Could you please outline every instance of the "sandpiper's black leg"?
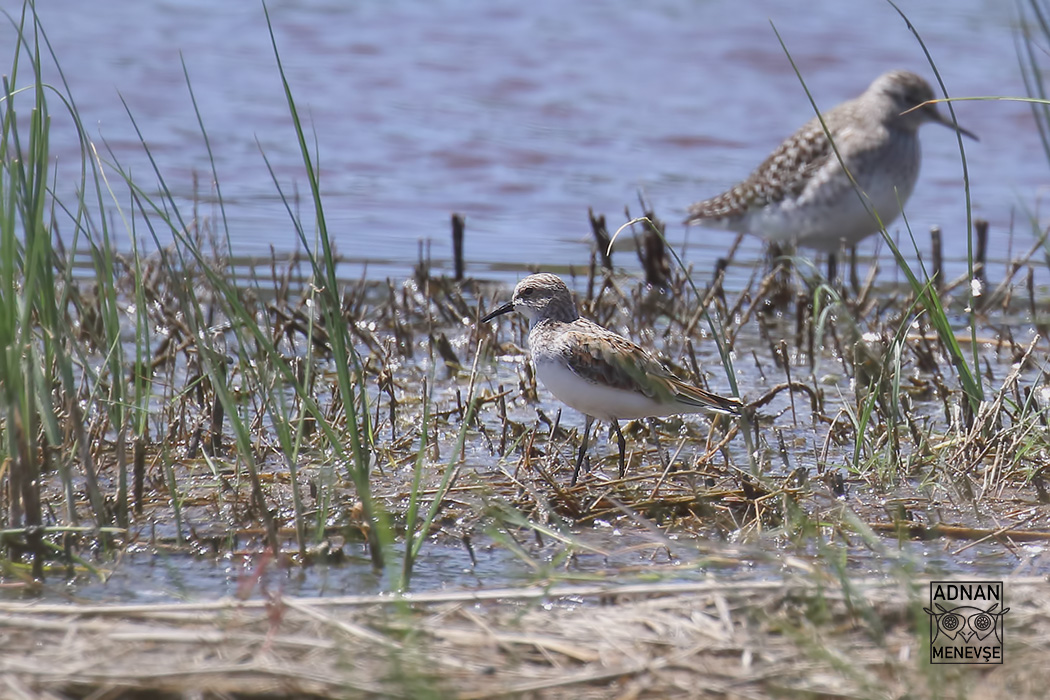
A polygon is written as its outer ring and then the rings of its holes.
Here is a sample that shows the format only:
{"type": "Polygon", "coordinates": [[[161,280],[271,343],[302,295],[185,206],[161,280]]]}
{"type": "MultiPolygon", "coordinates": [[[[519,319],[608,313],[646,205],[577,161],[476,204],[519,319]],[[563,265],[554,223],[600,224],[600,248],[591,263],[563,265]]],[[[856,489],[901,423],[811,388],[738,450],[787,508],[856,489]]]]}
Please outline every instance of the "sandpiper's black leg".
{"type": "Polygon", "coordinates": [[[588,445],[589,437],[594,419],[590,415],[586,416],[585,425],[571,483],[572,487],[577,484],[578,479],[588,445]]]}
{"type": "Polygon", "coordinates": [[[626,442],[619,425],[618,420],[611,421],[617,435],[619,451],[619,477],[620,479],[624,478],[626,470],[625,455],[626,442]]]}
{"type": "Polygon", "coordinates": [[[647,422],[652,440],[655,447],[663,469],[668,470],[670,459],[669,455],[663,450],[657,429],[657,423],[655,418],[649,418],[647,422]]]}

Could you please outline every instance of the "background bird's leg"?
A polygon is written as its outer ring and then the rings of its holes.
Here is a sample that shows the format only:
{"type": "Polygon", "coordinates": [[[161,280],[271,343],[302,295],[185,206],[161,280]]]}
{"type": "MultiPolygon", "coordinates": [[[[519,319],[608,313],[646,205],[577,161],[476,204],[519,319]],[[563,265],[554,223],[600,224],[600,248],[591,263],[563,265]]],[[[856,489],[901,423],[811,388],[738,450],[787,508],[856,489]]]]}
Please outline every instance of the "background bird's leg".
{"type": "Polygon", "coordinates": [[[768,298],[777,306],[785,306],[794,295],[794,289],[792,275],[794,264],[790,257],[794,255],[794,250],[792,246],[773,241],[767,245],[767,260],[770,271],[776,271],[776,275],[768,298]]]}
{"type": "Polygon", "coordinates": [[[837,255],[834,251],[828,254],[827,277],[827,281],[831,287],[835,287],[835,281],[837,277],[837,255]]]}
{"type": "Polygon", "coordinates": [[[625,454],[626,442],[619,425],[618,420],[613,419],[612,424],[617,435],[619,451],[619,478],[623,478],[626,471],[625,454]]]}
{"type": "Polygon", "coordinates": [[[780,260],[785,254],[780,244],[774,241],[770,241],[766,248],[766,261],[770,270],[775,269],[780,260]]]}
{"type": "Polygon", "coordinates": [[[583,433],[571,483],[572,487],[577,484],[578,479],[588,445],[589,438],[594,418],[588,415],[586,417],[583,433]]]}
{"type": "Polygon", "coordinates": [[[851,289],[854,297],[856,298],[860,291],[860,287],[859,278],[857,270],[857,248],[855,245],[850,247],[850,265],[849,276],[851,289]]]}

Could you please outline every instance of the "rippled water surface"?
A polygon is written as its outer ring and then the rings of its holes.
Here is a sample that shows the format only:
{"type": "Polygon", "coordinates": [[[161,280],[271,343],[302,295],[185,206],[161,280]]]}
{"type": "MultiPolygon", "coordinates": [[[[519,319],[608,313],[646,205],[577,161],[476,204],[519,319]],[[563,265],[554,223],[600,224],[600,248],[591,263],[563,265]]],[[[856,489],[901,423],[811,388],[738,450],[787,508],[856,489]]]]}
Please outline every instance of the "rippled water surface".
{"type": "MultiPolygon", "coordinates": [[[[555,542],[527,548],[545,570],[532,567],[502,546],[475,545],[473,561],[464,547],[428,544],[412,579],[412,591],[467,590],[560,582],[614,581],[621,583],[666,581],[741,580],[778,580],[828,559],[812,545],[802,550],[774,541],[742,546],[675,535],[658,538],[599,527],[579,533],[579,541],[606,554],[582,551],[566,564],[563,549],[555,542]]],[[[108,578],[87,574],[65,583],[54,575],[35,597],[84,601],[138,603],[212,600],[225,597],[370,595],[386,593],[395,587],[396,564],[389,577],[373,569],[364,550],[349,549],[350,558],[333,565],[280,566],[257,553],[217,558],[149,552],[127,552],[117,562],[94,561],[108,578]]],[[[948,539],[932,542],[903,541],[898,543],[887,537],[883,553],[853,548],[844,561],[854,576],[900,576],[901,570],[932,576],[1002,578],[1012,573],[1041,574],[1047,570],[1047,555],[1043,546],[1025,546],[1011,556],[998,544],[983,543],[962,548],[965,543],[948,539]]],[[[0,599],[26,597],[20,589],[7,594],[0,590],[0,599]]]]}
{"type": "MultiPolygon", "coordinates": [[[[909,68],[932,77],[921,46],[888,2],[820,0],[806,3],[675,0],[583,3],[438,0],[434,2],[341,3],[302,0],[270,4],[275,37],[300,109],[317,144],[328,221],[341,254],[369,264],[370,276],[404,276],[418,256],[419,240],[431,240],[436,265],[448,265],[450,213],[466,214],[469,272],[514,280],[523,266],[586,265],[589,255],[588,206],[621,223],[625,204],[638,214],[637,193],[642,191],[668,223],[671,240],[687,243],[687,258],[705,269],[730,246],[731,233],[692,231],[678,224],[688,203],[719,192],[747,174],[778,142],[811,116],[813,111],[773,31],[775,25],[822,109],[860,93],[875,76],[889,68],[909,68]]],[[[212,145],[235,252],[242,256],[295,248],[293,228],[259,152],[264,150],[286,192],[308,190],[261,6],[257,3],[169,2],[107,3],[97,1],[40,4],[40,14],[89,131],[143,183],[155,181],[121,101],[123,97],[155,154],[168,186],[188,201],[194,196],[194,173],[200,173],[203,213],[216,218],[208,157],[187,91],[183,60],[212,145]]],[[[1037,207],[1047,168],[1027,106],[1003,101],[959,103],[958,120],[982,138],[966,145],[975,213],[992,221],[993,250],[1000,259],[1031,242],[1025,211],[1037,207]]],[[[941,3],[906,0],[900,4],[923,37],[952,95],[1024,95],[1015,50],[1015,5],[988,0],[941,3]]],[[[964,255],[965,208],[959,152],[951,131],[930,125],[924,129],[925,168],[907,211],[923,245],[930,224],[944,227],[955,274],[964,255]]],[[[75,143],[56,104],[52,148],[67,169],[76,167],[75,143]]],[[[631,270],[636,264],[629,249],[615,261],[631,270]]],[[[752,241],[744,251],[744,262],[760,254],[752,241]]],[[[11,29],[3,27],[0,44],[11,46],[11,29]]]]}

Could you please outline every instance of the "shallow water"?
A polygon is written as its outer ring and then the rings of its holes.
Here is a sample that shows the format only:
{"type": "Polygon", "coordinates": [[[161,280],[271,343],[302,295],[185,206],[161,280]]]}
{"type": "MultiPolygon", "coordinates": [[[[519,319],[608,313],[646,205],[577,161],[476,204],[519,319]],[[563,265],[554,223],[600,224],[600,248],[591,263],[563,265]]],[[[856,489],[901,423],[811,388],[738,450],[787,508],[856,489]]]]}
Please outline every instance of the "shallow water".
{"type": "MultiPolygon", "coordinates": [[[[800,11],[792,4],[766,0],[741,5],[731,0],[578,3],[439,0],[435,2],[338,3],[300,0],[270,6],[276,38],[301,113],[317,142],[328,223],[339,251],[353,261],[346,274],[404,278],[418,257],[418,241],[431,240],[435,267],[449,270],[449,215],[466,214],[468,272],[477,276],[515,280],[525,266],[586,266],[591,242],[586,208],[606,213],[613,227],[622,221],[625,204],[637,215],[640,189],[669,224],[669,236],[702,271],[727,250],[733,236],[679,226],[687,204],[732,186],[813,112],[770,25],[774,23],[822,108],[858,94],[878,73],[901,66],[932,76],[921,47],[888,2],[816,0],[800,11]]],[[[265,151],[286,193],[308,190],[260,5],[197,2],[39,4],[39,11],[91,137],[144,183],[156,182],[119,98],[125,98],[171,189],[187,204],[195,196],[193,174],[200,174],[201,213],[219,227],[207,155],[185,85],[182,56],[213,148],[235,254],[241,257],[295,249],[297,240],[258,149],[265,151]]],[[[1030,243],[1025,210],[1036,208],[1048,170],[1028,108],[1014,102],[957,103],[958,121],[981,136],[981,143],[966,143],[975,214],[991,220],[993,257],[1002,260],[1030,243]]],[[[900,4],[922,36],[953,95],[1024,95],[1015,50],[1015,9],[1013,3],[965,0],[948,5],[906,0],[900,4]]],[[[930,125],[924,129],[925,163],[907,213],[923,247],[931,223],[944,228],[950,277],[962,273],[966,217],[959,154],[951,131],[930,125]]],[[[75,141],[56,100],[52,149],[67,176],[79,168],[75,141]]],[[[736,275],[745,279],[760,247],[749,240],[736,275]]],[[[614,260],[629,270],[637,266],[630,244],[614,260]]],[[[0,26],[0,46],[13,46],[10,26],[0,26]]],[[[307,222],[313,207],[299,200],[307,222]]]]}
{"type": "MultiPolygon", "coordinates": [[[[858,93],[881,71],[902,66],[932,75],[914,38],[888,3],[815,1],[803,13],[785,3],[677,0],[648,3],[468,3],[456,1],[339,4],[302,0],[271,8],[276,37],[301,112],[316,134],[328,222],[348,275],[405,278],[418,258],[419,240],[430,240],[436,269],[449,269],[448,218],[452,211],[466,214],[468,272],[511,282],[527,267],[586,267],[591,246],[587,207],[606,213],[614,228],[640,188],[669,223],[669,236],[702,271],[728,249],[732,235],[684,229],[677,224],[688,203],[730,187],[813,112],[768,22],[775,23],[819,104],[825,108],[858,93]]],[[[141,181],[155,181],[119,97],[127,101],[170,187],[187,206],[196,196],[214,228],[221,216],[210,185],[194,193],[194,173],[206,184],[209,162],[184,83],[181,51],[214,152],[235,254],[244,259],[297,248],[292,228],[258,150],[263,148],[286,192],[305,191],[307,187],[260,7],[201,2],[41,5],[40,12],[90,134],[141,181]]],[[[414,581],[414,589],[511,585],[559,574],[634,576],[780,578],[791,554],[804,560],[816,552],[792,552],[774,539],[744,548],[720,541],[653,541],[599,526],[577,534],[586,543],[613,555],[580,554],[567,569],[556,563],[561,547],[535,544],[529,554],[553,571],[539,571],[501,547],[475,542],[476,566],[462,547],[429,542],[414,581]]],[[[1048,169],[1027,107],[1003,102],[958,103],[958,121],[983,139],[966,145],[975,213],[991,221],[993,261],[1030,246],[1023,209],[1036,207],[1048,169]]],[[[1024,94],[1014,49],[1013,7],[1007,3],[967,0],[944,7],[913,0],[901,4],[925,39],[952,95],[1024,94]]],[[[260,566],[258,561],[142,552],[122,557],[108,582],[49,583],[43,595],[144,602],[234,595],[260,566]]],[[[965,214],[958,149],[950,131],[931,126],[924,129],[925,167],[907,213],[917,233],[936,223],[945,228],[949,278],[963,273],[965,214]]],[[[886,538],[887,551],[901,551],[918,571],[998,577],[1022,566],[1028,574],[1050,570],[1043,549],[1032,545],[1012,554],[1000,545],[980,545],[957,554],[957,542],[898,542],[886,538]]],[[[364,552],[347,551],[348,562],[284,570],[270,564],[253,596],[278,590],[299,596],[389,591],[390,579],[374,572],[364,552]]],[[[52,146],[62,176],[78,170],[78,152],[55,102],[52,146]]],[[[847,565],[858,573],[889,574],[895,559],[853,547],[847,565]]],[[[746,280],[761,249],[750,240],[741,252],[735,280],[746,280]]],[[[637,266],[629,245],[614,260],[631,271],[637,266]]],[[[544,393],[542,408],[552,415],[559,406],[544,393]]],[[[11,46],[9,26],[1,27],[0,45],[11,46]]],[[[567,411],[564,424],[579,427],[581,418],[567,411]]]]}
{"type": "MultiPolygon", "coordinates": [[[[805,572],[809,566],[826,569],[830,557],[811,545],[801,550],[772,537],[765,543],[743,545],[671,534],[667,539],[628,533],[602,525],[576,533],[577,540],[609,554],[581,553],[565,564],[561,547],[554,542],[528,547],[539,569],[518,558],[503,547],[474,541],[474,563],[465,548],[432,542],[425,547],[412,581],[411,591],[468,590],[573,581],[618,583],[703,581],[713,577],[718,580],[780,580],[788,574],[805,572]]],[[[109,575],[105,581],[86,574],[65,582],[55,575],[33,596],[45,599],[140,604],[239,597],[245,599],[284,595],[308,597],[381,594],[393,590],[395,574],[375,573],[365,551],[347,547],[349,558],[336,564],[281,567],[258,556],[232,555],[216,558],[148,551],[127,552],[115,563],[98,562],[109,575]]],[[[1012,554],[997,544],[980,544],[956,553],[966,542],[947,540],[920,542],[882,538],[879,553],[852,546],[844,562],[851,575],[900,577],[905,570],[914,575],[1000,579],[1010,574],[1039,575],[1050,572],[1050,556],[1043,545],[1025,545],[1012,554]]],[[[27,595],[17,590],[0,591],[0,598],[16,599],[27,595]]]]}

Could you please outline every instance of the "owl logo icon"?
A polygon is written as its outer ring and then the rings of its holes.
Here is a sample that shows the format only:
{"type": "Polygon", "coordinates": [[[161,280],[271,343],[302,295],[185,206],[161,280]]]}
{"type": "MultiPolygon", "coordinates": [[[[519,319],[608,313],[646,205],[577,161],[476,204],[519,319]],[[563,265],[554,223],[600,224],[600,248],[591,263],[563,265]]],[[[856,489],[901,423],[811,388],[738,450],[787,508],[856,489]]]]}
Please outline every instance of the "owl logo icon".
{"type": "Polygon", "coordinates": [[[941,612],[936,612],[924,607],[924,611],[931,616],[935,624],[931,644],[936,642],[941,633],[953,641],[960,639],[968,645],[974,637],[979,641],[984,641],[986,637],[994,633],[996,642],[1002,646],[1001,624],[1003,615],[1010,611],[1009,607],[995,613],[999,603],[994,603],[986,611],[973,606],[958,606],[948,610],[938,603],[935,607],[941,612]]]}
{"type": "Polygon", "coordinates": [[[990,581],[930,581],[930,606],[922,608],[930,617],[930,664],[1004,664],[1004,616],[1011,608],[1005,607],[1003,582],[990,581]]]}

